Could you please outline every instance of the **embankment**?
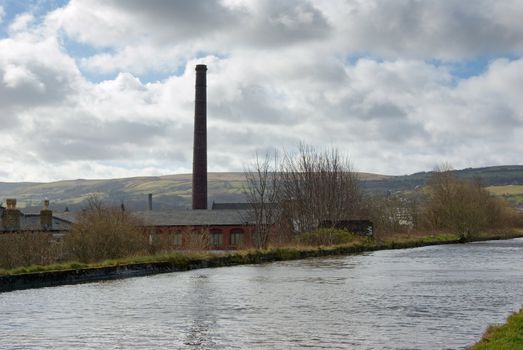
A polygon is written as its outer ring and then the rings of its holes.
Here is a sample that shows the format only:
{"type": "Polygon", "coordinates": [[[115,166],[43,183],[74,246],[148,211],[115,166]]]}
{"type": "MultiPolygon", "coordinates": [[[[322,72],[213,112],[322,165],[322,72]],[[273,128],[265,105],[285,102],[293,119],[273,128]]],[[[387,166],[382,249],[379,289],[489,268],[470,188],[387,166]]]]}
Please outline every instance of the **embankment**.
{"type": "Polygon", "coordinates": [[[478,343],[470,348],[468,350],[499,350],[504,349],[508,350],[523,349],[523,308],[520,311],[513,314],[508,318],[506,323],[502,325],[492,326],[489,327],[483,336],[482,340],[478,343]]]}
{"type": "MultiPolygon", "coordinates": [[[[256,264],[276,261],[301,259],[313,257],[317,257],[352,254],[390,249],[402,249],[434,245],[462,243],[456,235],[436,235],[395,240],[380,241],[372,240],[361,240],[345,245],[326,247],[296,247],[274,248],[266,250],[252,250],[240,251],[224,255],[194,254],[179,253],[114,260],[93,264],[70,263],[47,266],[40,266],[3,271],[0,274],[0,292],[24,289],[107,280],[197,269],[239,265],[246,264],[256,264]]],[[[521,232],[508,234],[479,237],[475,240],[507,239],[523,236],[521,232]]]]}

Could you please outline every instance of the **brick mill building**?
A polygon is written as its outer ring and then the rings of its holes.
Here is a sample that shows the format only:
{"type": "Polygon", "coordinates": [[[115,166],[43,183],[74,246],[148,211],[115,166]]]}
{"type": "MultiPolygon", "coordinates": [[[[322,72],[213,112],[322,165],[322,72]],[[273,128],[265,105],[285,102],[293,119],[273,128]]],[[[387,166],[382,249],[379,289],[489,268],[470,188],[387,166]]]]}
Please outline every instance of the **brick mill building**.
{"type": "Polygon", "coordinates": [[[149,195],[149,211],[136,213],[144,222],[145,226],[149,233],[150,243],[154,242],[155,238],[168,238],[171,244],[180,249],[190,248],[191,242],[198,233],[205,231],[210,235],[208,245],[209,249],[224,250],[251,247],[255,223],[252,212],[244,204],[226,205],[219,209],[214,207],[209,211],[208,206],[207,183],[207,131],[206,76],[207,66],[201,64],[196,66],[194,132],[192,190],[192,210],[178,210],[152,211],[152,195],[149,195]]]}
{"type": "Polygon", "coordinates": [[[228,250],[248,247],[252,247],[252,234],[255,223],[252,219],[252,214],[250,210],[170,210],[168,211],[148,211],[135,213],[136,215],[144,221],[145,226],[148,230],[150,242],[153,243],[157,239],[168,239],[169,245],[179,249],[185,249],[190,248],[194,243],[193,239],[202,233],[209,234],[204,246],[214,250],[228,250]]]}

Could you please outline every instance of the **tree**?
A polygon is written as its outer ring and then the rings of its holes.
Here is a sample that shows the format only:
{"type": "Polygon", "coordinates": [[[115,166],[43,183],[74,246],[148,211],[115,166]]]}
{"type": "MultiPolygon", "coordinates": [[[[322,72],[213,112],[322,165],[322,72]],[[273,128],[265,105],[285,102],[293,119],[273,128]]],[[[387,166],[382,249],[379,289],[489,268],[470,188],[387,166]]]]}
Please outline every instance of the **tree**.
{"type": "Polygon", "coordinates": [[[83,262],[92,262],[107,259],[121,258],[144,253],[148,246],[146,237],[143,231],[143,223],[127,211],[123,211],[120,207],[106,207],[102,201],[95,197],[90,197],[88,201],[87,205],[78,216],[77,221],[72,226],[71,233],[65,236],[65,247],[71,258],[77,259],[83,262]]]}
{"type": "Polygon", "coordinates": [[[448,229],[453,231],[460,235],[460,238],[464,240],[484,229],[497,227],[504,224],[504,218],[508,212],[506,206],[482,187],[481,181],[477,179],[470,181],[457,178],[450,168],[446,168],[433,174],[428,183],[426,206],[426,216],[428,221],[433,228],[439,228],[448,229]]]}
{"type": "Polygon", "coordinates": [[[301,144],[297,154],[286,154],[281,163],[278,180],[278,201],[283,208],[283,212],[292,222],[293,228],[298,232],[304,232],[313,230],[319,227],[322,222],[329,222],[333,224],[339,221],[356,218],[361,214],[363,199],[363,194],[360,181],[356,173],[352,169],[351,165],[347,157],[342,155],[336,148],[319,151],[310,146],[301,144]]]}
{"type": "Polygon", "coordinates": [[[245,170],[246,185],[244,189],[252,213],[255,221],[255,230],[253,236],[253,243],[256,248],[266,249],[268,245],[270,235],[275,223],[278,211],[278,200],[277,196],[278,174],[276,169],[278,158],[276,151],[273,155],[266,153],[263,159],[257,153],[253,165],[245,170]]]}
{"type": "Polygon", "coordinates": [[[280,235],[285,234],[281,231],[294,232],[305,232],[317,229],[323,223],[329,222],[334,226],[338,221],[356,218],[361,214],[363,199],[363,194],[357,174],[353,172],[347,157],[342,156],[337,149],[330,149],[323,151],[318,151],[312,147],[301,144],[296,154],[286,153],[281,157],[267,155],[261,160],[257,155],[254,167],[246,172],[246,189],[247,199],[250,204],[256,220],[255,244],[263,247],[267,245],[271,231],[278,230],[280,235]],[[279,225],[276,230],[274,224],[279,225]]]}
{"type": "Polygon", "coordinates": [[[366,203],[372,221],[374,225],[375,230],[382,234],[403,232],[410,233],[412,229],[417,229],[419,212],[418,197],[418,193],[400,193],[392,194],[388,193],[387,195],[376,195],[372,197],[368,197],[366,203]]]}

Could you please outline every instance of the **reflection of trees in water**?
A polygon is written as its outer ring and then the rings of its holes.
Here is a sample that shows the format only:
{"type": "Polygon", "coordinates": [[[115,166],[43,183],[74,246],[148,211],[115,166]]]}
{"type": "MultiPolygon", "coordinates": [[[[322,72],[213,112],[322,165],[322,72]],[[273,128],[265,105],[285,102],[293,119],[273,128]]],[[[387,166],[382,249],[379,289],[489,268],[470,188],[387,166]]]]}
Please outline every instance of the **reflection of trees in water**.
{"type": "Polygon", "coordinates": [[[208,279],[206,275],[196,275],[192,277],[191,286],[193,290],[188,297],[187,303],[190,314],[186,316],[190,319],[190,325],[186,334],[186,338],[183,343],[193,349],[211,349],[216,348],[217,344],[213,339],[213,332],[216,328],[217,320],[216,309],[212,305],[217,305],[214,299],[217,295],[212,293],[208,283],[208,279]]]}

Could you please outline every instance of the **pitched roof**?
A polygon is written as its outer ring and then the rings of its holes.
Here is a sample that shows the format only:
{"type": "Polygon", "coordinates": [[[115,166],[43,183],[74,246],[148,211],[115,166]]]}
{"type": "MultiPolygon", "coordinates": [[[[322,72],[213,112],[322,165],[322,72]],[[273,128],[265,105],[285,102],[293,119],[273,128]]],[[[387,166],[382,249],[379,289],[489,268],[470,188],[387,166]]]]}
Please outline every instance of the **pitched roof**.
{"type": "Polygon", "coordinates": [[[164,211],[146,211],[136,212],[133,214],[144,220],[145,226],[201,226],[224,225],[254,225],[255,221],[251,210],[166,210],[164,211]]]}
{"type": "Polygon", "coordinates": [[[55,217],[59,219],[70,223],[74,223],[77,222],[78,214],[78,212],[53,212],[53,217],[55,217]]]}
{"type": "MultiPolygon", "coordinates": [[[[262,205],[261,203],[234,202],[229,202],[219,203],[213,202],[212,205],[212,210],[249,210],[253,208],[260,208],[262,205]]],[[[277,203],[264,203],[263,206],[266,208],[270,208],[274,209],[278,207],[277,203]]]]}
{"type": "Polygon", "coordinates": [[[212,202],[212,210],[244,210],[251,209],[251,205],[250,203],[242,202],[220,203],[212,202]]]}
{"type": "MultiPolygon", "coordinates": [[[[40,218],[40,214],[27,214],[21,213],[20,218],[20,229],[17,231],[38,231],[42,230],[41,220],[40,218]]],[[[70,222],[56,217],[53,214],[52,225],[52,231],[66,231],[70,229],[70,222]]],[[[10,230],[4,229],[0,224],[0,232],[10,232],[10,230]]]]}

